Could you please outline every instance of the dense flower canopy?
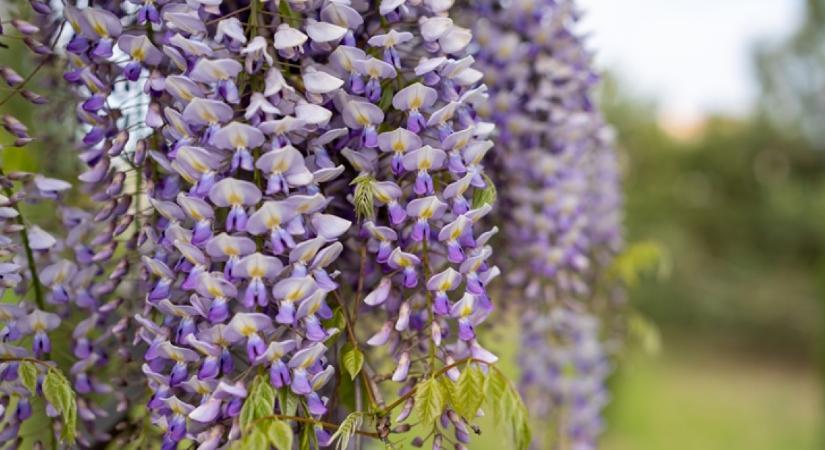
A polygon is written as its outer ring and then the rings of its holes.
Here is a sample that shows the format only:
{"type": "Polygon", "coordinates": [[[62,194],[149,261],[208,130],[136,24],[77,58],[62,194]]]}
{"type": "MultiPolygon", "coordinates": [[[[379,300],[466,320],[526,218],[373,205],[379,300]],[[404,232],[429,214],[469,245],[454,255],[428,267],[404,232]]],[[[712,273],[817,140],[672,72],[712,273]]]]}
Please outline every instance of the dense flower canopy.
{"type": "MultiPolygon", "coordinates": [[[[467,446],[484,398],[511,417],[517,447],[530,442],[520,399],[495,365],[499,358],[481,344],[497,291],[489,285],[505,268],[506,279],[524,286],[523,311],[539,311],[543,318],[525,321],[524,342],[540,349],[525,367],[524,382],[530,384],[542,364],[558,364],[583,347],[590,369],[575,384],[587,384],[599,396],[607,358],[599,348],[598,323],[586,314],[567,311],[566,303],[596,290],[599,269],[620,246],[618,174],[610,136],[589,95],[595,79],[587,54],[566,27],[576,17],[570,2],[453,5],[452,1],[133,1],[51,5],[32,1],[37,20],[14,22],[29,48],[46,62],[65,64],[62,75],[77,120],[75,153],[84,167],[74,184],[28,172],[2,173],[0,279],[19,301],[2,304],[3,440],[20,439],[20,425],[32,415],[31,395],[41,393],[62,442],[86,446],[131,440],[134,429],[169,450],[188,440],[204,450],[237,444],[260,449],[260,438],[279,448],[294,440],[303,449],[345,444],[354,434],[396,443],[418,422],[413,444],[467,446]],[[54,202],[63,227],[50,233],[25,219],[22,203],[54,202]],[[70,357],[53,358],[53,335],[64,328],[71,337],[70,357]],[[547,330],[569,336],[571,348],[547,346],[547,330]],[[74,188],[88,201],[70,202],[63,197],[74,188]]],[[[5,81],[33,104],[43,103],[13,68],[2,69],[5,81]]],[[[3,124],[22,147],[32,140],[26,125],[7,115],[3,124]]],[[[555,383],[542,392],[554,398],[567,396],[555,383]]],[[[541,398],[535,411],[556,405],[541,398]]]]}

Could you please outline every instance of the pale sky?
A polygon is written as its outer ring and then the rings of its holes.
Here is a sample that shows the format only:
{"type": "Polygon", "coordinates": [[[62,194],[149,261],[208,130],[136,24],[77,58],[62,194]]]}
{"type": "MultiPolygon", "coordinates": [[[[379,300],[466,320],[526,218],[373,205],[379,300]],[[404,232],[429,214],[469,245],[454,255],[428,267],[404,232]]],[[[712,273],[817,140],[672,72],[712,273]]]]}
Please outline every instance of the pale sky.
{"type": "Polygon", "coordinates": [[[757,83],[752,71],[751,58],[753,44],[764,39],[774,41],[791,33],[799,23],[804,9],[803,0],[579,0],[586,13],[582,28],[592,34],[590,45],[597,53],[598,67],[617,73],[622,80],[631,84],[633,91],[657,100],[663,115],[684,120],[692,120],[712,111],[735,113],[746,111],[757,94],[757,83]]]}

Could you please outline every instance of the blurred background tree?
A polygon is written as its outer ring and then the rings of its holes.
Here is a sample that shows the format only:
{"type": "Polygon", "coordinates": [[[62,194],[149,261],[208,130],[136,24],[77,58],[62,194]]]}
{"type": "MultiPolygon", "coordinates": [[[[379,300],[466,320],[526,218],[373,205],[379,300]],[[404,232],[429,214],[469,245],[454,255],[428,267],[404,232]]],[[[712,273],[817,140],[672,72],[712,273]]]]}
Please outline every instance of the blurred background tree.
{"type": "Polygon", "coordinates": [[[627,228],[629,241],[652,240],[662,245],[673,263],[669,276],[642,284],[631,294],[636,307],[660,328],[665,346],[661,356],[655,359],[636,357],[618,372],[606,439],[608,449],[822,449],[821,385],[815,371],[818,359],[825,366],[822,338],[825,298],[825,146],[825,0],[808,0],[799,29],[783,42],[758,44],[753,57],[754,73],[760,84],[759,99],[750,111],[742,115],[710,115],[694,123],[674,123],[658,116],[657,103],[628,91],[629,82],[609,76],[603,87],[603,101],[609,120],[616,126],[626,157],[627,228]]]}

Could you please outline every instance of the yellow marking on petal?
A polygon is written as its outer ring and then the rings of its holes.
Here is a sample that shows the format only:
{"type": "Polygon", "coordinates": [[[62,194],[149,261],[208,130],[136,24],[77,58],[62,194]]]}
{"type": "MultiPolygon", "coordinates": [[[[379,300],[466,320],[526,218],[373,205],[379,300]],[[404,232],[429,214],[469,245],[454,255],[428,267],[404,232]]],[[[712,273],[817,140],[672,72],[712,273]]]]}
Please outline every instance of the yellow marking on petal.
{"type": "Polygon", "coordinates": [[[233,191],[229,193],[228,198],[228,202],[232,205],[238,205],[242,204],[242,197],[238,193],[233,191]]]}
{"type": "Polygon", "coordinates": [[[314,315],[320,308],[320,302],[315,302],[311,307],[309,311],[309,314],[313,314],[314,315]]]}
{"type": "Polygon", "coordinates": [[[145,57],[145,49],[142,47],[138,47],[132,50],[132,57],[135,59],[142,62],[145,57]]]}
{"type": "Polygon", "coordinates": [[[387,203],[391,201],[391,197],[384,192],[382,191],[375,191],[374,195],[379,201],[383,203],[387,203]]]}
{"type": "Polygon", "coordinates": [[[409,104],[410,109],[415,110],[419,109],[422,105],[423,104],[423,100],[419,95],[415,95],[409,104]]]}
{"type": "Polygon", "coordinates": [[[217,298],[222,296],[222,291],[218,286],[214,285],[210,285],[207,290],[210,295],[214,298],[217,298]]]}
{"type": "Polygon", "coordinates": [[[451,241],[452,240],[457,240],[460,236],[462,231],[460,227],[454,227],[450,234],[451,241]]]}
{"type": "Polygon", "coordinates": [[[96,33],[102,37],[107,37],[108,35],[107,29],[103,23],[98,21],[95,21],[91,24],[93,29],[96,33]]]}
{"type": "Polygon", "coordinates": [[[169,407],[174,413],[179,415],[183,415],[187,412],[182,408],[182,406],[174,402],[171,403],[173,404],[169,407]]]}
{"type": "Polygon", "coordinates": [[[472,307],[469,302],[465,302],[461,309],[460,314],[462,317],[466,317],[470,315],[473,311],[472,307]]]}
{"type": "Polygon", "coordinates": [[[279,217],[275,215],[271,215],[266,218],[266,224],[268,228],[272,229],[280,226],[281,222],[280,217],[279,217]]]}
{"type": "Polygon", "coordinates": [[[32,329],[35,331],[45,331],[47,327],[44,321],[43,321],[39,319],[32,323],[32,329]]]}
{"type": "Polygon", "coordinates": [[[245,137],[241,134],[239,133],[233,136],[232,141],[232,145],[236,148],[246,148],[247,146],[247,141],[245,137]]]}
{"type": "Polygon", "coordinates": [[[258,330],[251,324],[246,324],[242,326],[240,330],[240,334],[246,337],[248,337],[255,333],[258,330]]]}
{"type": "Polygon", "coordinates": [[[266,272],[264,268],[259,265],[252,265],[254,266],[250,267],[249,272],[250,277],[255,278],[262,278],[265,274],[266,272]]]}
{"type": "Polygon", "coordinates": [[[212,124],[212,123],[216,123],[218,122],[218,118],[210,111],[206,109],[201,109],[200,114],[201,118],[206,122],[212,124]]]}
{"type": "Polygon", "coordinates": [[[359,112],[358,112],[356,117],[356,121],[362,126],[366,126],[370,124],[369,118],[363,114],[359,112]]]}
{"type": "Polygon", "coordinates": [[[293,302],[303,298],[304,294],[303,289],[299,288],[288,293],[285,300],[289,302],[293,302]]]}
{"type": "Polygon", "coordinates": [[[234,257],[240,255],[240,251],[237,247],[230,245],[227,246],[223,247],[222,250],[225,254],[231,257],[234,257]]]}
{"type": "Polygon", "coordinates": [[[184,360],[183,353],[178,350],[174,349],[170,349],[168,350],[169,356],[169,358],[173,360],[178,362],[182,362],[184,360]]]}

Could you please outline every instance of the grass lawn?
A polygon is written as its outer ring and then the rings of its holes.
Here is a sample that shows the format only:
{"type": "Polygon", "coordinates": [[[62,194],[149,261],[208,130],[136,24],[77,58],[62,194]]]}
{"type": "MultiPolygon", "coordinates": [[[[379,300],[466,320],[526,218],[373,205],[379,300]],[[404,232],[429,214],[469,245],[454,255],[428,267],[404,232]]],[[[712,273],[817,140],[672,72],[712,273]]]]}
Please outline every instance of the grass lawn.
{"type": "MultiPolygon", "coordinates": [[[[660,355],[633,354],[626,360],[622,369],[613,379],[613,398],[607,414],[608,426],[601,448],[605,450],[813,450],[822,448],[821,426],[825,423],[820,408],[822,395],[815,372],[809,368],[795,367],[725,352],[711,342],[687,345],[666,340],[660,355]]],[[[496,429],[489,418],[481,420],[483,435],[473,438],[470,448],[474,450],[506,450],[504,429],[496,429]]],[[[497,350],[502,358],[501,367],[514,376],[517,369],[509,362],[512,344],[503,342],[509,339],[499,335],[497,350]]]]}
{"type": "Polygon", "coordinates": [[[608,413],[609,429],[605,436],[603,449],[608,450],[810,450],[821,448],[822,440],[821,390],[813,370],[716,352],[711,343],[696,347],[687,347],[674,344],[666,347],[661,355],[656,357],[637,355],[631,357],[615,380],[614,401],[608,413]]]}

